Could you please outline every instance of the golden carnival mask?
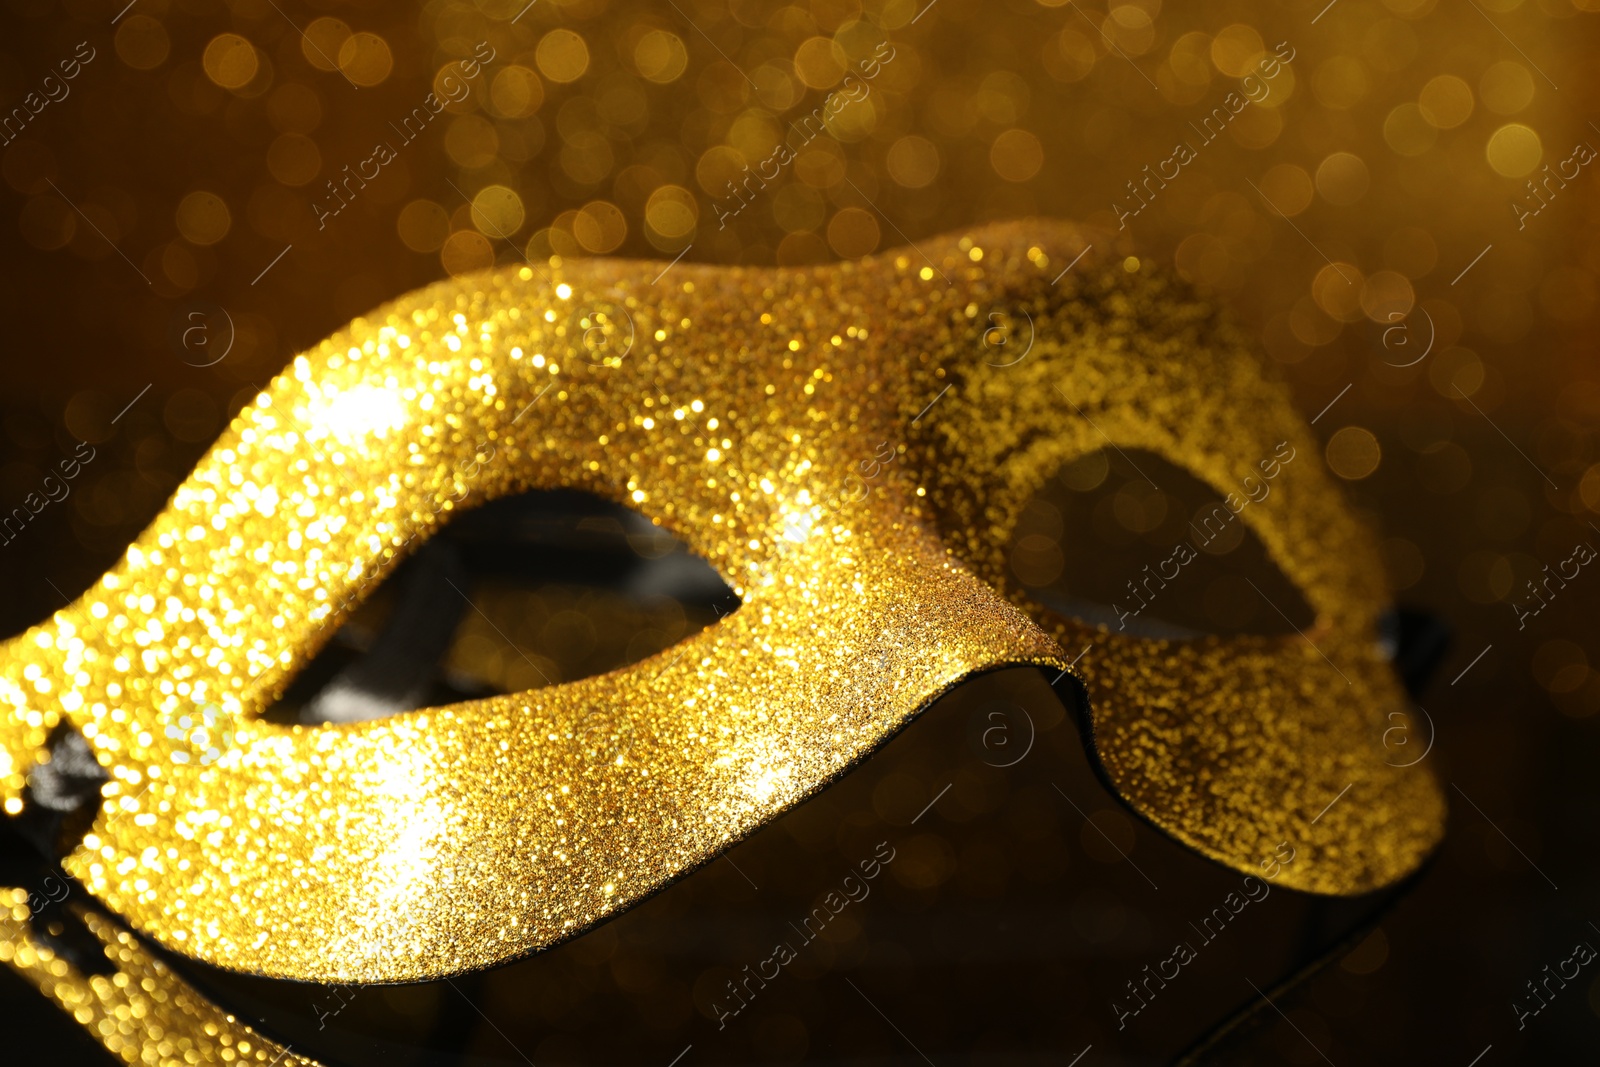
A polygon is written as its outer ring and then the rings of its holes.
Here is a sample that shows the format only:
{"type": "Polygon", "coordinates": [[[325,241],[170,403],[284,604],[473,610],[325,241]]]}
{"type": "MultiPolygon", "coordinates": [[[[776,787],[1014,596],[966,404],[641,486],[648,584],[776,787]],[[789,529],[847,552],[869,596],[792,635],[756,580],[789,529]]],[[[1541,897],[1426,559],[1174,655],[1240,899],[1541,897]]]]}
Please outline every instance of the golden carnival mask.
{"type": "MultiPolygon", "coordinates": [[[[1376,635],[1387,598],[1373,546],[1330,488],[1305,425],[1211,310],[1136,262],[1102,264],[1072,224],[1037,221],[991,226],[834,267],[769,270],[556,258],[439,283],[383,306],[295,359],[230,425],[119,564],[78,600],[0,649],[0,787],[13,814],[60,723],[81,734],[108,778],[94,824],[62,865],[111,911],[164,949],[230,970],[318,982],[400,982],[449,976],[548,948],[639,902],[842,775],[962,679],[1006,665],[1034,665],[1082,690],[1084,732],[1105,779],[1135,812],[1193,850],[1247,874],[1284,839],[1298,850],[1280,884],[1319,894],[1357,895],[1395,882],[1419,866],[1442,835],[1445,803],[1429,768],[1386,763],[1379,740],[1404,695],[1376,635]],[[260,717],[357,603],[457,510],[532,488],[577,488],[636,509],[708,560],[743,602],[719,622],[642,663],[578,681],[362,722],[285,726],[260,717]],[[1154,451],[1213,488],[1302,592],[1316,623],[1295,635],[1150,639],[1059,615],[1032,601],[1005,568],[1003,550],[1024,504],[1057,467],[1103,448],[1154,451]],[[628,735],[609,760],[583,758],[581,740],[628,735]],[[1028,344],[999,349],[991,332],[1002,321],[1028,344]]],[[[25,935],[6,958],[49,990],[68,980],[25,935]]],[[[156,967],[133,940],[96,925],[128,966],[156,967]]]]}

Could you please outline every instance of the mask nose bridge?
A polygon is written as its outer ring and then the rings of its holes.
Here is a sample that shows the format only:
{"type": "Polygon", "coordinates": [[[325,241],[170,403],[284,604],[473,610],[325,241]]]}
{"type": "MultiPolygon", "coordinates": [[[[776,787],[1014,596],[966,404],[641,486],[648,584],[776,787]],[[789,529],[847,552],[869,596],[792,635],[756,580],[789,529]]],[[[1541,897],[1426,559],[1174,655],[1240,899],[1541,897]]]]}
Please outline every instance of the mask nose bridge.
{"type": "MultiPolygon", "coordinates": [[[[1065,653],[1054,637],[968,562],[947,546],[924,500],[916,496],[909,476],[897,480],[885,473],[864,481],[865,493],[833,510],[823,509],[820,520],[805,512],[810,523],[805,536],[783,537],[777,510],[768,528],[778,532],[779,554],[754,570],[757,580],[739,587],[748,608],[760,609],[766,600],[765,587],[799,581],[812,582],[819,611],[841,608],[878,619],[877,648],[895,647],[893,635],[919,631],[917,606],[962,604],[960,612],[943,611],[945,631],[923,634],[930,644],[956,658],[970,658],[974,669],[1034,663],[1066,667],[1065,653]],[[966,642],[967,656],[954,656],[955,647],[966,642]]],[[[834,484],[860,491],[861,485],[845,476],[834,484]]]]}

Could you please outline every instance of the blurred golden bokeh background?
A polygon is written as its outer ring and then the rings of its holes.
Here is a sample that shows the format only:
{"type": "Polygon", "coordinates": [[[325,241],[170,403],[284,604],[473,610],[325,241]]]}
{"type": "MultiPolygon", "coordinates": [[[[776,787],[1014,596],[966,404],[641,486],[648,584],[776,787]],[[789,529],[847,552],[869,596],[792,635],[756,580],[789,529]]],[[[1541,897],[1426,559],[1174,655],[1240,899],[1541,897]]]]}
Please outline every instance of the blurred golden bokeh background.
{"type": "MultiPolygon", "coordinates": [[[[0,301],[4,314],[0,519],[26,512],[0,535],[0,586],[11,631],[35,621],[93,582],[156,511],[226,420],[300,349],[381,302],[432,280],[523,259],[611,255],[725,264],[792,265],[851,258],[987,220],[1039,214],[1087,220],[1113,236],[1087,254],[1175,271],[1246,327],[1270,372],[1287,378],[1356,509],[1379,531],[1396,597],[1447,619],[1457,640],[1425,702],[1438,723],[1440,771],[1483,807],[1456,806],[1455,835],[1420,907],[1397,912],[1367,1000],[1403,1005],[1376,1035],[1444,1024],[1446,1007],[1504,1014],[1532,960],[1587,928],[1557,910],[1532,860],[1594,883],[1592,762],[1600,694],[1599,576],[1583,572],[1533,616],[1528,585],[1600,535],[1600,372],[1595,355],[1600,252],[1595,0],[1236,0],[1189,6],[1150,0],[730,0],[437,0],[397,5],[360,0],[6,0],[0,71],[0,301]],[[1461,944],[1463,932],[1497,925],[1525,936],[1461,944]]],[[[1183,506],[1110,478],[1115,461],[1063,473],[1064,492],[1102,491],[1103,541],[1160,546],[1183,506]]],[[[1043,501],[1013,560],[1029,585],[1055,582],[1075,538],[1043,501]]],[[[1333,1024],[1332,1046],[1384,1063],[1356,1017],[1333,1024]]],[[[1600,1027],[1600,984],[1566,1009],[1600,1027]]],[[[1233,626],[1228,598],[1216,596],[1213,623],[1233,626]]]]}

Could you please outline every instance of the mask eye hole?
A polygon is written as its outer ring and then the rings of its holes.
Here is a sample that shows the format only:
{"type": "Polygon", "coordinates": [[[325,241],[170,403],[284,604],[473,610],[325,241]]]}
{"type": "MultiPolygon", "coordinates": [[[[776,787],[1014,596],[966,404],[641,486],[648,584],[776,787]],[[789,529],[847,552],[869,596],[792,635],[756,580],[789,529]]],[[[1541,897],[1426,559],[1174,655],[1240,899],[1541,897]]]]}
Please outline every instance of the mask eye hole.
{"type": "Polygon", "coordinates": [[[1042,606],[1058,614],[1133,636],[1184,640],[1208,636],[1287,636],[1311,628],[1316,616],[1295,583],[1282,572],[1245,520],[1248,509],[1268,507],[1282,463],[1269,464],[1273,477],[1264,474],[1221,493],[1156,454],[1136,449],[1092,451],[1060,468],[1022,508],[1006,548],[1008,578],[1042,606]]]}
{"type": "Polygon", "coordinates": [[[456,516],[375,587],[262,716],[272,722],[313,724],[367,721],[421,708],[568,682],[622,668],[660,652],[737,610],[740,600],[702,557],[639,513],[583,492],[538,490],[502,499],[456,516]]]}

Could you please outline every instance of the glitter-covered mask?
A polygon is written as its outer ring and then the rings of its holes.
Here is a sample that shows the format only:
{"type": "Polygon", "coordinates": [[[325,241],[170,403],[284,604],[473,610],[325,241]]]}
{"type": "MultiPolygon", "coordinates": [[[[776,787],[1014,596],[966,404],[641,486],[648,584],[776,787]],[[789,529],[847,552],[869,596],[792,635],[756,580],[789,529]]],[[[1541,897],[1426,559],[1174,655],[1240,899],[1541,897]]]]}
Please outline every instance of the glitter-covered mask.
{"type": "Polygon", "coordinates": [[[163,947],[228,969],[319,982],[405,981],[447,976],[546,948],[641,900],[843,774],[964,677],[1005,665],[1037,665],[1081,687],[1085,733],[1107,781],[1135,811],[1199,853],[1246,872],[1287,839],[1298,851],[1280,884],[1323,894],[1357,894],[1395,882],[1418,866],[1442,835],[1445,804],[1430,769],[1388,763],[1382,737],[1405,698],[1376,634],[1387,596],[1373,544],[1345,511],[1319,465],[1308,429],[1212,311],[1148,270],[1099,264],[1074,226],[1036,221],[985,228],[842,265],[770,271],[603,260],[527,264],[439,283],[380,308],[299,357],[236,418],[118,565],[77,601],[0,649],[0,785],[12,813],[60,723],[80,733],[109,777],[95,823],[62,863],[107,907],[163,947]],[[629,506],[685,541],[741,596],[742,606],[709,628],[626,669],[539,689],[343,725],[281,725],[260,718],[353,607],[457,510],[528,489],[577,488],[629,506]],[[1024,504],[1062,464],[1104,448],[1153,451],[1212,487],[1301,592],[1316,622],[1294,635],[1151,639],[1055,614],[1031,600],[1005,567],[1005,546],[1024,504]],[[996,322],[1025,333],[1028,345],[995,346],[996,322]]]}

